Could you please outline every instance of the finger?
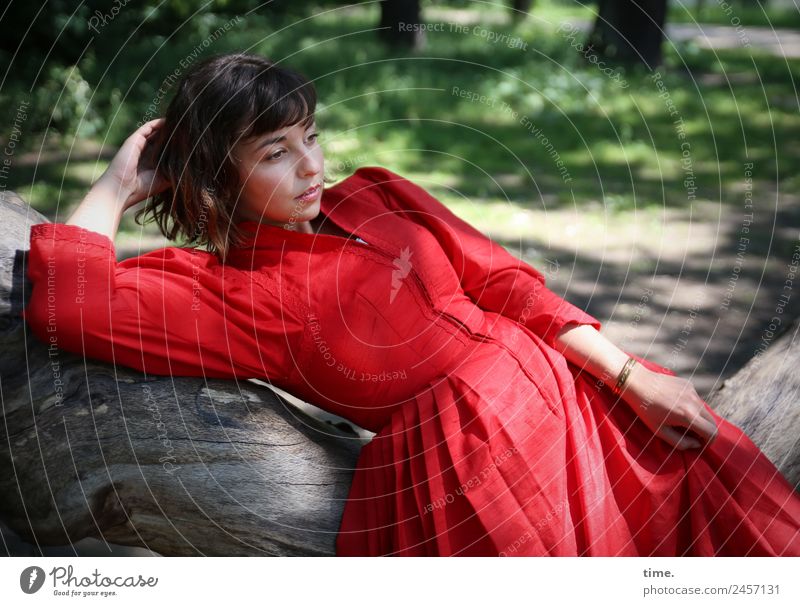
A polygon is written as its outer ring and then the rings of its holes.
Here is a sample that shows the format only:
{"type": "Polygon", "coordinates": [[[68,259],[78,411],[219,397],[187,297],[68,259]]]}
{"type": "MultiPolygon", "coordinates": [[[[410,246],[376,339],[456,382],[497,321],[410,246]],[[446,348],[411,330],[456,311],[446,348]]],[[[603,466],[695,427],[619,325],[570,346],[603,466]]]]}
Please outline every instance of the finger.
{"type": "Polygon", "coordinates": [[[705,420],[713,427],[711,436],[709,440],[709,443],[713,442],[716,439],[719,432],[719,429],[717,420],[708,408],[706,403],[701,400],[702,406],[700,413],[705,420]]]}
{"type": "Polygon", "coordinates": [[[165,122],[165,118],[162,117],[145,122],[140,128],[142,129],[149,128],[156,128],[161,125],[165,122]]]}
{"type": "Polygon", "coordinates": [[[711,443],[717,434],[717,427],[713,417],[710,421],[704,413],[707,413],[704,407],[700,407],[694,416],[688,419],[688,423],[681,423],[681,426],[686,427],[702,438],[705,443],[711,443]]]}
{"type": "Polygon", "coordinates": [[[123,146],[130,146],[140,154],[145,148],[147,146],[152,143],[158,133],[158,128],[152,128],[149,130],[143,130],[146,125],[144,125],[132,133],[123,144],[123,146]]]}
{"type": "Polygon", "coordinates": [[[718,414],[716,417],[715,414],[705,401],[699,396],[696,396],[701,406],[700,410],[703,417],[712,422],[717,423],[718,414]]]}
{"type": "Polygon", "coordinates": [[[707,408],[703,408],[703,415],[709,422],[714,424],[714,434],[711,438],[711,442],[717,439],[717,436],[719,436],[719,425],[716,418],[709,412],[707,408]]]}
{"type": "Polygon", "coordinates": [[[139,143],[144,143],[148,137],[156,133],[159,127],[163,125],[165,118],[159,118],[146,122],[136,129],[126,140],[135,140],[139,143]]]}
{"type": "Polygon", "coordinates": [[[167,189],[171,186],[171,182],[157,173],[151,182],[148,195],[151,196],[162,192],[167,189]]]}
{"type": "Polygon", "coordinates": [[[701,442],[697,439],[676,430],[666,425],[660,428],[657,434],[679,450],[685,450],[702,446],[701,442]]]}
{"type": "Polygon", "coordinates": [[[148,130],[145,134],[146,137],[151,137],[158,133],[162,126],[164,125],[165,119],[161,118],[150,125],[149,132],[148,130]]]}

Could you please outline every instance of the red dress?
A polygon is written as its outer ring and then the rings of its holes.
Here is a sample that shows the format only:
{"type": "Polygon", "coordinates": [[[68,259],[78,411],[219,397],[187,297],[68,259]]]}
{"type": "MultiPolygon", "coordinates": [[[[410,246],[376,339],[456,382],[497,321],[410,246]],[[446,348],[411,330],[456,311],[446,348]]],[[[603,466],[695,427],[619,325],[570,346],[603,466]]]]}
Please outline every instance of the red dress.
{"type": "MultiPolygon", "coordinates": [[[[28,273],[35,286],[25,316],[34,332],[48,343],[55,334],[59,347],[154,374],[263,379],[376,433],[360,455],[337,539],[338,555],[800,555],[800,497],[746,434],[711,411],[720,427],[716,442],[702,450],[678,451],[652,433],[626,404],[551,347],[559,328],[572,321],[602,328],[599,321],[547,289],[543,275],[461,220],[418,185],[381,167],[365,167],[322,194],[322,214],[365,242],[332,235],[313,235],[253,222],[242,223],[250,238],[221,265],[213,254],[186,248],[168,247],[117,263],[109,238],[73,225],[41,224],[32,226],[28,273]]],[[[638,357],[647,368],[671,375],[670,370],[638,357]]]]}

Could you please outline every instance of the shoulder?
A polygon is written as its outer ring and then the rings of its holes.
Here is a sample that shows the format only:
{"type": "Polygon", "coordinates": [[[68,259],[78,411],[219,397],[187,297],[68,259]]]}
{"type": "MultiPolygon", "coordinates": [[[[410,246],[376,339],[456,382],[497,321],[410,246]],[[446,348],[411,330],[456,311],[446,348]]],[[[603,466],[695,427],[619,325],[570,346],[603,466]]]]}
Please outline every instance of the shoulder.
{"type": "Polygon", "coordinates": [[[410,195],[416,195],[424,191],[422,187],[405,177],[387,168],[378,166],[366,166],[359,168],[352,174],[330,188],[326,188],[327,194],[334,198],[354,198],[364,203],[371,203],[394,209],[405,207],[404,200],[410,195]]]}
{"type": "Polygon", "coordinates": [[[372,187],[375,184],[388,184],[400,182],[408,182],[408,179],[386,168],[378,166],[365,166],[357,169],[350,175],[330,188],[334,190],[339,189],[349,191],[372,187]]]}
{"type": "Polygon", "coordinates": [[[151,268],[176,273],[206,271],[215,272],[220,268],[219,258],[214,254],[197,248],[187,247],[170,246],[153,250],[134,257],[126,258],[117,264],[122,268],[151,268]]]}

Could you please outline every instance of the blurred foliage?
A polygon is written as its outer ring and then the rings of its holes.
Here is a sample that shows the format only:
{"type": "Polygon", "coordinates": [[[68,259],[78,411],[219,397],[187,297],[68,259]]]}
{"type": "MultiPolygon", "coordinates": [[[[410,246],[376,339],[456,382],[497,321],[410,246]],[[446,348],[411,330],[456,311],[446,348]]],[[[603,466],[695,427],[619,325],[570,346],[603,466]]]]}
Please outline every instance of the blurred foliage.
{"type": "Polygon", "coordinates": [[[723,25],[734,25],[738,23],[745,26],[757,26],[771,28],[800,28],[800,14],[793,0],[772,0],[768,2],[753,0],[728,0],[724,3],[713,0],[706,0],[698,3],[680,2],[671,2],[668,17],[668,22],[709,23],[723,25]]]}
{"type": "MultiPolygon", "coordinates": [[[[644,208],[691,207],[679,137],[661,91],[646,71],[615,71],[616,79],[587,61],[557,29],[562,19],[591,18],[591,7],[555,0],[539,0],[530,18],[514,26],[487,3],[424,1],[429,21],[457,20],[468,25],[465,31],[429,32],[425,52],[395,55],[377,42],[378,5],[373,2],[347,7],[341,2],[274,2],[253,11],[258,2],[230,0],[207,6],[186,0],[170,0],[154,11],[155,2],[129,3],[86,41],[87,19],[109,3],[87,2],[78,11],[68,2],[51,2],[57,8],[43,17],[50,25],[31,27],[31,35],[40,37],[28,52],[13,59],[6,39],[2,51],[11,68],[0,92],[0,109],[12,117],[22,98],[32,102],[22,142],[31,149],[103,143],[103,152],[19,166],[7,183],[52,217],[61,200],[73,205],[104,167],[114,149],[144,118],[157,117],[169,101],[169,90],[159,99],[159,89],[170,74],[183,72],[182,63],[212,54],[244,50],[283,61],[314,80],[320,99],[318,117],[331,175],[345,176],[361,165],[381,164],[408,176],[422,175],[457,188],[458,194],[442,190],[442,197],[457,204],[461,195],[494,204],[508,199],[526,210],[575,206],[621,212],[644,208]],[[525,41],[525,49],[491,41],[471,32],[476,26],[525,41]],[[494,107],[453,94],[453,86],[494,100],[494,107]],[[570,181],[564,182],[550,149],[568,166],[570,181]],[[52,26],[65,33],[51,49],[41,40],[53,40],[52,26]],[[228,29],[206,46],[202,44],[227,24],[228,29]],[[534,127],[547,136],[552,149],[533,133],[534,127]],[[516,119],[503,106],[519,113],[516,119]]],[[[796,191],[800,169],[800,118],[794,81],[800,76],[800,61],[763,54],[756,47],[716,51],[683,43],[666,45],[662,82],[683,121],[691,148],[696,199],[738,203],[745,161],[755,161],[759,175],[767,175],[780,191],[796,191]]],[[[20,39],[28,22],[5,28],[20,39]]]]}

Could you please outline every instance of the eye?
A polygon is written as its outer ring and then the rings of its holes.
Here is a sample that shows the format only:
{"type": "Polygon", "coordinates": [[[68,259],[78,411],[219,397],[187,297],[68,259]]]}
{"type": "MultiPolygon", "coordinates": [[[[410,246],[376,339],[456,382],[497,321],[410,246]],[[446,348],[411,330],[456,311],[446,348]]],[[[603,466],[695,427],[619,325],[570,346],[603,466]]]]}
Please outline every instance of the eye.
{"type": "Polygon", "coordinates": [[[280,158],[285,152],[285,150],[279,150],[279,151],[271,155],[266,158],[268,160],[272,160],[280,158]]]}
{"type": "Polygon", "coordinates": [[[308,137],[310,139],[314,141],[315,141],[318,139],[319,135],[319,133],[314,133],[308,137]]]}

